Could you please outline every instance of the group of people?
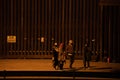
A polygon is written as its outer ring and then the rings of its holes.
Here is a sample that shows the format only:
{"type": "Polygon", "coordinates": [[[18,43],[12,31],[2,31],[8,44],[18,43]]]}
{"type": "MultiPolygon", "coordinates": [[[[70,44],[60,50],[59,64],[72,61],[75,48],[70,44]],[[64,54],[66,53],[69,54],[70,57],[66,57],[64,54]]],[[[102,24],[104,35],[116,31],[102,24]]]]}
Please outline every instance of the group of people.
{"type": "MultiPolygon", "coordinates": [[[[69,68],[70,68],[74,67],[72,66],[74,62],[75,51],[74,53],[75,49],[75,46],[74,48],[73,41],[71,40],[70,39],[68,43],[66,47],[64,43],[60,43],[60,45],[59,45],[56,43],[54,43],[53,48],[53,57],[52,58],[53,62],[53,66],[55,69],[59,69],[62,70],[64,65],[66,62],[66,58],[70,59],[69,60],[69,68]]],[[[91,53],[90,46],[89,48],[89,44],[90,43],[86,42],[84,48],[83,62],[84,66],[85,69],[90,67],[91,53]]]]}
{"type": "Polygon", "coordinates": [[[63,69],[64,64],[66,63],[66,58],[68,57],[70,61],[70,63],[69,67],[72,68],[72,65],[74,61],[74,54],[75,56],[74,50],[73,43],[71,39],[66,47],[64,43],[61,43],[58,47],[58,44],[56,43],[54,43],[53,50],[53,59],[52,57],[53,63],[53,67],[56,69],[63,69]]]}

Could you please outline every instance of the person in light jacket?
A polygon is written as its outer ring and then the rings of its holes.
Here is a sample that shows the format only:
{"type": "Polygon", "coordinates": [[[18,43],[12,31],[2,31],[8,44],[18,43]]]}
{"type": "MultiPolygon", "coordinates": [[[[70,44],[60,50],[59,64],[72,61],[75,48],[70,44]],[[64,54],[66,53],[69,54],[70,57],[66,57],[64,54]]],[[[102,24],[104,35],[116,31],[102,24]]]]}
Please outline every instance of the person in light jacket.
{"type": "Polygon", "coordinates": [[[59,63],[59,67],[62,71],[65,61],[66,61],[66,56],[64,50],[64,43],[61,43],[59,47],[59,52],[58,59],[59,63]]]}
{"type": "Polygon", "coordinates": [[[65,50],[68,56],[70,61],[69,68],[72,68],[72,66],[74,62],[74,58],[75,54],[73,45],[73,41],[71,40],[69,40],[69,42],[67,46],[66,45],[66,50],[65,50]]]}

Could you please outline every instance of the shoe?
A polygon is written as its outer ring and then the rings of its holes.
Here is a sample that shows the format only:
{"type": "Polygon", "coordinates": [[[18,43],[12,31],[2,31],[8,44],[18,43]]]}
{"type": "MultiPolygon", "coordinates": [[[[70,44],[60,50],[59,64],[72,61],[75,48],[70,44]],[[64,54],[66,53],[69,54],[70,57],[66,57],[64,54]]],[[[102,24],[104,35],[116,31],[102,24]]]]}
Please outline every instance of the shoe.
{"type": "Polygon", "coordinates": [[[74,67],[70,66],[68,67],[72,69],[74,67]]]}
{"type": "Polygon", "coordinates": [[[56,70],[60,69],[59,68],[59,66],[56,66],[56,70]]]}
{"type": "Polygon", "coordinates": [[[54,69],[56,69],[56,66],[54,66],[54,69]]]}

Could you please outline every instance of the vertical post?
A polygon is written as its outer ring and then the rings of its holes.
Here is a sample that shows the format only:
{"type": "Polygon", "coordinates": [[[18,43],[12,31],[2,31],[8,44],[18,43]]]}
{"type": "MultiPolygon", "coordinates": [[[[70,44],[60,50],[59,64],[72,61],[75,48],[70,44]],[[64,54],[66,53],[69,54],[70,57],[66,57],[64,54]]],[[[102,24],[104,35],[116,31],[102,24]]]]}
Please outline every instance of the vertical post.
{"type": "Polygon", "coordinates": [[[72,10],[71,12],[72,8],[72,0],[69,0],[69,28],[68,26],[69,30],[68,32],[69,34],[68,33],[69,37],[68,39],[70,40],[71,38],[71,27],[72,21],[71,20],[71,16],[72,10]]]}
{"type": "Polygon", "coordinates": [[[64,7],[65,9],[64,4],[64,0],[62,0],[62,43],[64,40],[64,32],[65,34],[64,27],[64,7]]]}
{"type": "MultiPolygon", "coordinates": [[[[10,27],[10,35],[13,35],[13,0],[11,0],[10,5],[11,8],[10,13],[10,26],[7,27],[10,27]]],[[[13,53],[13,44],[11,42],[10,47],[11,54],[15,55],[13,53]]]]}
{"type": "Polygon", "coordinates": [[[38,16],[37,14],[38,20],[37,18],[38,22],[37,21],[38,26],[37,24],[38,29],[37,34],[38,32],[38,45],[37,43],[38,47],[38,56],[40,53],[40,34],[41,30],[40,32],[41,28],[40,29],[41,25],[41,22],[40,24],[41,20],[41,15],[40,17],[41,13],[40,6],[39,4],[41,3],[40,0],[38,0],[37,4],[38,6],[37,10],[38,16]]]}
{"type": "Polygon", "coordinates": [[[102,59],[103,57],[102,56],[103,52],[102,47],[102,22],[103,10],[103,6],[101,4],[100,9],[100,60],[104,60],[102,59]]]}
{"type": "MultiPolygon", "coordinates": [[[[31,17],[30,19],[31,12],[30,14],[30,8],[31,4],[30,6],[30,0],[28,0],[27,4],[28,2],[28,10],[27,8],[28,15],[27,13],[28,17],[27,19],[28,21],[27,27],[28,31],[28,38],[27,45],[28,43],[27,47],[29,51],[27,55],[29,55],[31,47],[30,49],[31,46],[30,45],[31,40],[30,42],[30,38],[31,34],[30,36],[31,29],[30,31],[31,26],[30,23],[31,25],[30,21],[31,17]]],[[[18,2],[18,4],[19,4],[19,3],[18,2]]]]}
{"type": "Polygon", "coordinates": [[[25,20],[24,23],[24,41],[23,39],[24,43],[24,52],[25,54],[24,55],[26,56],[26,49],[27,51],[26,47],[26,44],[27,40],[26,42],[27,38],[27,24],[26,26],[27,20],[27,13],[26,15],[27,9],[27,1],[25,0],[24,5],[24,17],[25,15],[24,20],[25,20]]]}
{"type": "MultiPolygon", "coordinates": [[[[2,37],[2,32],[3,28],[1,26],[4,26],[2,25],[3,23],[2,18],[3,20],[2,14],[3,16],[2,9],[3,11],[2,7],[3,9],[3,3],[4,2],[0,1],[0,13],[1,11],[0,16],[0,32],[2,38],[3,36],[2,37]]],[[[3,47],[2,43],[2,39],[1,37],[0,40],[0,45],[1,43],[0,50],[0,56],[2,56],[3,52],[2,51],[2,45],[3,47]]],[[[0,58],[1,58],[2,57],[0,57],[0,58]]]]}
{"type": "MultiPolygon", "coordinates": [[[[42,37],[41,38],[45,35],[45,31],[44,33],[45,29],[44,31],[45,25],[45,2],[46,1],[42,0],[42,27],[41,25],[42,30],[41,28],[42,33],[42,37]]],[[[44,42],[41,42],[42,47],[41,49],[41,53],[42,55],[44,50],[43,43],[44,42]]]]}
{"type": "Polygon", "coordinates": [[[108,33],[108,58],[111,58],[111,49],[110,51],[111,47],[111,18],[110,20],[111,15],[110,8],[109,9],[109,26],[108,30],[109,28],[108,33]]]}
{"type": "Polygon", "coordinates": [[[85,29],[86,24],[85,26],[85,22],[86,14],[85,16],[86,12],[86,5],[85,7],[86,3],[85,5],[86,1],[87,0],[84,0],[83,3],[83,27],[82,25],[83,29],[83,32],[82,30],[83,36],[82,34],[83,40],[82,44],[83,46],[82,54],[84,54],[84,45],[86,37],[85,34],[86,30],[85,32],[86,27],[85,29]]]}
{"type": "MultiPolygon", "coordinates": [[[[20,13],[21,16],[20,21],[21,27],[20,25],[21,29],[21,32],[24,31],[23,27],[24,29],[23,21],[24,21],[23,17],[24,19],[23,15],[23,11],[24,5],[23,4],[23,0],[21,0],[21,15],[20,13]]],[[[20,38],[21,36],[21,50],[20,50],[23,57],[24,57],[24,55],[22,51],[24,50],[24,46],[23,37],[24,37],[22,32],[20,38]]]]}
{"type": "MultiPolygon", "coordinates": [[[[80,41],[78,46],[79,46],[79,50],[80,50],[80,56],[82,56],[83,53],[83,9],[82,8],[83,8],[83,0],[79,0],[80,1],[79,4],[80,4],[79,9],[80,10],[80,19],[78,21],[80,21],[78,22],[79,26],[78,26],[78,31],[77,32],[78,32],[78,36],[79,36],[79,34],[81,34],[79,38],[79,41],[80,41]],[[80,23],[80,24],[79,23],[80,23]],[[79,27],[80,26],[80,27],[79,27]]],[[[81,57],[81,58],[83,58],[81,57]]]]}
{"type": "Polygon", "coordinates": [[[35,40],[34,38],[35,43],[34,47],[35,45],[34,51],[35,49],[35,56],[37,52],[36,53],[37,49],[37,45],[38,41],[37,42],[37,37],[38,31],[37,33],[37,28],[38,22],[37,24],[38,16],[37,18],[38,14],[37,15],[38,11],[38,8],[37,10],[38,6],[37,4],[38,2],[39,1],[35,0],[35,6],[34,4],[35,8],[34,7],[35,10],[35,14],[34,12],[35,16],[35,30],[34,35],[35,33],[35,40]]]}

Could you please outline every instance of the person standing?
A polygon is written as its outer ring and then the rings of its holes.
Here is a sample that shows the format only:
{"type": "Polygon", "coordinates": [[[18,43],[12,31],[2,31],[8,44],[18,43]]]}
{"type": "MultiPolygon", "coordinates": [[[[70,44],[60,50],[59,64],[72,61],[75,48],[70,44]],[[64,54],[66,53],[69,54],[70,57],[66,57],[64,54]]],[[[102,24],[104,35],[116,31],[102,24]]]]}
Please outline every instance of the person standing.
{"type": "Polygon", "coordinates": [[[57,69],[58,63],[58,48],[57,43],[54,43],[53,48],[53,57],[52,58],[53,62],[53,66],[56,70],[57,69]]]}
{"type": "Polygon", "coordinates": [[[67,46],[66,45],[66,50],[65,50],[69,58],[69,63],[70,61],[69,68],[72,68],[73,62],[74,64],[74,59],[75,53],[74,52],[73,41],[71,40],[69,40],[69,42],[67,46]]]}
{"type": "Polygon", "coordinates": [[[59,65],[60,70],[62,70],[66,59],[66,56],[64,52],[64,43],[61,43],[59,47],[59,53],[58,57],[59,65]]]}
{"type": "Polygon", "coordinates": [[[89,45],[89,43],[85,43],[84,52],[83,59],[84,57],[83,61],[84,65],[84,69],[91,67],[90,66],[91,55],[91,51],[89,45]]]}

